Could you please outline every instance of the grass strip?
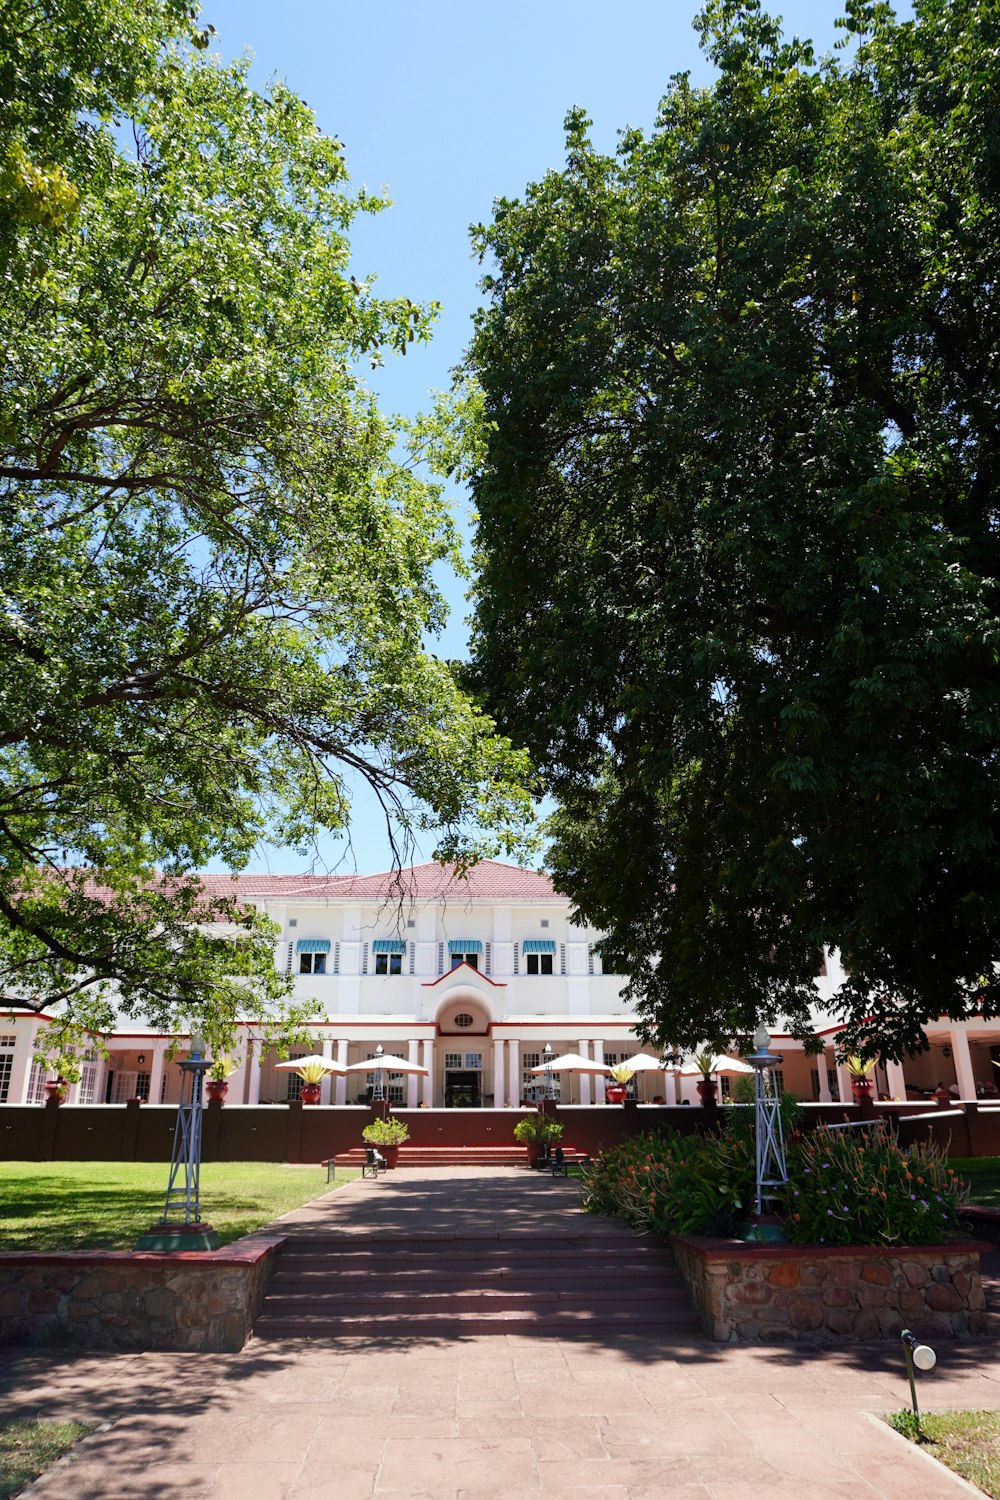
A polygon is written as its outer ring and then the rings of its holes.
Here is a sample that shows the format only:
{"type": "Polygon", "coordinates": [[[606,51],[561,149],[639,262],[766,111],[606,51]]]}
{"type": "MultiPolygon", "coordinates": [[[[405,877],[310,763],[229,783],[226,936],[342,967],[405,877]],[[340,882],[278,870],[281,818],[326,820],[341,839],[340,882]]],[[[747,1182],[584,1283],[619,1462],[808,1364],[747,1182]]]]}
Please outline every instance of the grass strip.
{"type": "Polygon", "coordinates": [[[0,1500],[10,1500],[60,1458],[92,1429],[79,1422],[50,1422],[28,1419],[0,1420],[0,1500]]]}
{"type": "Polygon", "coordinates": [[[985,1410],[961,1411],[921,1415],[918,1432],[913,1413],[905,1409],[886,1418],[889,1425],[912,1441],[917,1441],[924,1450],[995,1500],[1000,1496],[1000,1412],[985,1410]]]}
{"type": "MultiPolygon", "coordinates": [[[[162,1215],[169,1169],[169,1163],[0,1161],[0,1251],[27,1250],[132,1249],[138,1236],[162,1215]]],[[[203,1213],[226,1243],[252,1232],[296,1208],[356,1178],[360,1173],[338,1168],[335,1182],[328,1185],[324,1166],[298,1167],[279,1163],[229,1162],[202,1164],[201,1199],[203,1213]]]]}

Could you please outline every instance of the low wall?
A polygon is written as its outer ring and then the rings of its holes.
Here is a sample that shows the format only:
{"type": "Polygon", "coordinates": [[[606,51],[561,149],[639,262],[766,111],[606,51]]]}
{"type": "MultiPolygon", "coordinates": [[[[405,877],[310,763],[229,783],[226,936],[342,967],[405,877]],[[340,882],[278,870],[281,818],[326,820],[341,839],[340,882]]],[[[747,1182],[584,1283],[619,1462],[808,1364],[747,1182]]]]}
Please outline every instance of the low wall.
{"type": "Polygon", "coordinates": [[[917,1247],[748,1245],[742,1242],[673,1235],[671,1245],[707,1335],[718,1342],[850,1342],[891,1337],[909,1325],[924,1339],[961,1337],[986,1333],[987,1318],[979,1268],[979,1252],[991,1248],[977,1241],[958,1241],[943,1245],[917,1247]]]}
{"type": "MultiPolygon", "coordinates": [[[[170,1161],[177,1114],[176,1107],[130,1103],[122,1105],[58,1106],[50,1101],[44,1105],[0,1105],[0,1160],[71,1160],[170,1161]]],[[[302,1106],[300,1102],[270,1106],[241,1106],[209,1101],[203,1116],[203,1157],[205,1161],[250,1160],[300,1163],[322,1161],[361,1145],[361,1131],[373,1114],[363,1106],[302,1106]]],[[[629,1104],[622,1106],[545,1106],[564,1126],[563,1143],[594,1155],[641,1131],[670,1129],[685,1135],[708,1127],[718,1115],[699,1106],[656,1106],[629,1104]]],[[[901,1142],[932,1139],[953,1156],[1000,1155],[1000,1107],[970,1103],[940,1112],[935,1105],[878,1104],[867,1108],[867,1114],[896,1121],[901,1142]]],[[[414,1146],[511,1145],[516,1121],[534,1112],[529,1109],[396,1109],[392,1112],[407,1124],[414,1146]]],[[[801,1105],[802,1128],[861,1119],[863,1106],[833,1104],[801,1105]]]]}
{"type": "Polygon", "coordinates": [[[285,1238],[252,1234],[218,1251],[163,1254],[147,1252],[0,1252],[0,1345],[54,1343],[141,1352],[155,1349],[206,1352],[239,1350],[247,1340],[263,1300],[276,1251],[285,1238]]]}

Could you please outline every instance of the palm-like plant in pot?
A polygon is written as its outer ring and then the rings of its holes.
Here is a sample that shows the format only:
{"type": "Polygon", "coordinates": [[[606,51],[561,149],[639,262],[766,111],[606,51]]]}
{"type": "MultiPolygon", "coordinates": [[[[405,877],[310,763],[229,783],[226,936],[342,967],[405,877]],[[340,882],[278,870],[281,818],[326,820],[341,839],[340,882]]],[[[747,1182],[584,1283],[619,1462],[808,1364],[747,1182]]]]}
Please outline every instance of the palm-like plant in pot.
{"type": "Polygon", "coordinates": [[[208,1070],[206,1084],[206,1093],[209,1100],[216,1100],[223,1102],[228,1092],[228,1078],[235,1072],[238,1065],[234,1058],[224,1055],[218,1055],[213,1060],[208,1070]]]}
{"type": "Polygon", "coordinates": [[[609,1103],[624,1103],[628,1097],[628,1085],[634,1077],[634,1069],[627,1063],[621,1063],[609,1069],[610,1081],[606,1087],[606,1098],[609,1103]]]}
{"type": "Polygon", "coordinates": [[[321,1084],[328,1070],[322,1063],[305,1061],[302,1066],[294,1070],[303,1083],[300,1092],[300,1098],[303,1104],[318,1104],[321,1096],[321,1084]]]}
{"type": "Polygon", "coordinates": [[[715,1054],[708,1050],[704,1050],[695,1055],[693,1061],[701,1076],[696,1086],[696,1090],[704,1105],[709,1105],[713,1103],[717,1096],[718,1085],[711,1076],[715,1069],[716,1059],[715,1054]]]}
{"type": "Polygon", "coordinates": [[[855,1102],[859,1103],[871,1096],[873,1084],[871,1075],[872,1061],[859,1055],[851,1055],[846,1060],[846,1065],[850,1076],[852,1093],[855,1102]]]}

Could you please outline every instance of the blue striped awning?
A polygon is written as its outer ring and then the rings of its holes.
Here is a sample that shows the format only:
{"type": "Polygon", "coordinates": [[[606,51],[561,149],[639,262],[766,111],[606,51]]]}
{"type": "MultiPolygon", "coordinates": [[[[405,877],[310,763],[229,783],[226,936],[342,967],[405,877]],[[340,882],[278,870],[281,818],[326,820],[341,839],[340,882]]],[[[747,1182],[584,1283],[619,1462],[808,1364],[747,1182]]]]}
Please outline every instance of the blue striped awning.
{"type": "Polygon", "coordinates": [[[448,945],[448,950],[451,955],[458,952],[467,953],[475,953],[480,954],[483,950],[483,945],[481,940],[457,938],[449,940],[448,945]]]}
{"type": "Polygon", "coordinates": [[[531,939],[523,941],[521,946],[523,954],[555,953],[556,945],[554,940],[548,939],[531,939]]]}
{"type": "Polygon", "coordinates": [[[404,941],[397,939],[377,939],[372,942],[372,949],[373,953],[402,954],[405,950],[405,945],[404,941]]]}
{"type": "Polygon", "coordinates": [[[296,951],[300,953],[326,953],[330,951],[331,945],[330,940],[322,939],[299,939],[296,944],[296,951]]]}

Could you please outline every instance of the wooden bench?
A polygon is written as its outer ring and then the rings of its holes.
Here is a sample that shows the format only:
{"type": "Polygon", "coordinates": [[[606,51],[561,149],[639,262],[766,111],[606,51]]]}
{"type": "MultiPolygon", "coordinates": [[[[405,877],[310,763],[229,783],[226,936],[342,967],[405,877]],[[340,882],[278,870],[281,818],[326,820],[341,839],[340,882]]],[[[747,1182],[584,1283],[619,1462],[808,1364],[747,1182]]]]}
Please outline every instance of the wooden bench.
{"type": "Polygon", "coordinates": [[[537,1164],[539,1170],[549,1171],[553,1177],[561,1175],[568,1178],[570,1166],[575,1165],[590,1167],[591,1159],[589,1155],[574,1148],[557,1145],[554,1149],[540,1157],[537,1164]]]}

